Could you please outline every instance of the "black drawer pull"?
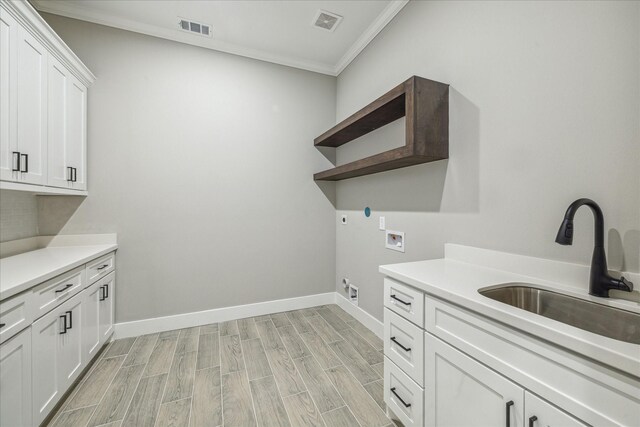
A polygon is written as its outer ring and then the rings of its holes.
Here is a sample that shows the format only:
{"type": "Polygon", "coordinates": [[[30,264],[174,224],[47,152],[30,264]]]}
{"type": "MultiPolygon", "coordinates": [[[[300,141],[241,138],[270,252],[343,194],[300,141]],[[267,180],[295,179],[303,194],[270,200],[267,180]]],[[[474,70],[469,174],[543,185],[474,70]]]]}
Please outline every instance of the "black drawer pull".
{"type": "Polygon", "coordinates": [[[66,314],[64,315],[59,316],[62,320],[63,318],[63,326],[64,330],[59,333],[62,334],[66,334],[67,330],[67,318],[66,314]]]}
{"type": "Polygon", "coordinates": [[[58,293],[66,291],[68,288],[73,286],[73,284],[68,284],[63,288],[59,289],[54,292],[57,293],[58,293]]]}
{"type": "MultiPolygon", "coordinates": [[[[72,311],[68,311],[65,313],[69,315],[69,324],[68,329],[72,329],[72,316],[73,312],[72,311]]],[[[66,318],[66,315],[65,316],[66,318]]]]}
{"type": "Polygon", "coordinates": [[[509,401],[507,402],[506,403],[506,427],[510,427],[510,410],[514,403],[513,401],[509,401]]]}
{"type": "Polygon", "coordinates": [[[404,406],[408,408],[411,407],[412,404],[411,403],[407,403],[395,392],[396,388],[394,387],[389,390],[395,395],[395,396],[404,406]]]}
{"type": "Polygon", "coordinates": [[[393,294],[389,296],[391,297],[391,298],[405,305],[411,305],[411,302],[407,302],[402,300],[402,299],[397,298],[395,294],[393,294]]]}
{"type": "Polygon", "coordinates": [[[4,327],[7,325],[4,323],[0,323],[0,328],[4,327]]]}
{"type": "Polygon", "coordinates": [[[69,182],[73,182],[73,168],[71,167],[67,167],[68,175],[67,181],[69,182]]]}
{"type": "Polygon", "coordinates": [[[101,295],[99,297],[99,301],[104,301],[106,298],[105,290],[105,286],[100,286],[100,291],[101,295]]]}
{"type": "Polygon", "coordinates": [[[534,422],[538,420],[537,416],[534,415],[529,418],[529,427],[534,427],[534,422]]]}
{"type": "Polygon", "coordinates": [[[72,182],[77,182],[77,168],[73,167],[75,168],[72,168],[73,173],[73,177],[72,182]]]}
{"type": "Polygon", "coordinates": [[[406,347],[401,344],[401,343],[397,341],[395,337],[391,337],[390,340],[394,342],[397,345],[403,349],[404,351],[409,352],[411,351],[411,348],[406,347]]]}
{"type": "Polygon", "coordinates": [[[104,285],[106,292],[106,294],[105,299],[109,298],[109,285],[107,284],[105,285],[104,285]]]}
{"type": "Polygon", "coordinates": [[[103,266],[97,268],[98,271],[102,270],[110,266],[108,265],[110,264],[106,264],[102,265],[103,266]]]}
{"type": "Polygon", "coordinates": [[[21,154],[20,152],[14,151],[13,153],[12,151],[13,159],[13,165],[14,163],[15,167],[12,166],[12,171],[15,172],[19,172],[21,168],[20,166],[21,154]]]}
{"type": "Polygon", "coordinates": [[[24,157],[24,163],[23,165],[21,164],[20,168],[20,172],[24,173],[28,173],[29,172],[28,161],[28,154],[24,154],[20,153],[20,157],[24,157]],[[22,167],[24,164],[24,169],[22,167]]]}

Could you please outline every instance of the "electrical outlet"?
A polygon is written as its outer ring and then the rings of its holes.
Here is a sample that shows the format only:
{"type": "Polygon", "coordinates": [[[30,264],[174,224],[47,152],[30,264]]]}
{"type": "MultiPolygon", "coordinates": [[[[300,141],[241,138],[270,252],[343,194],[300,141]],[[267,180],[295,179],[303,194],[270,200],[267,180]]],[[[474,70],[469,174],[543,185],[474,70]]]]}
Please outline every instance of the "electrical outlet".
{"type": "Polygon", "coordinates": [[[379,230],[384,231],[386,229],[385,218],[384,216],[380,216],[379,219],[379,230]]]}
{"type": "Polygon", "coordinates": [[[341,215],[341,224],[346,225],[347,223],[347,215],[341,215]]]}

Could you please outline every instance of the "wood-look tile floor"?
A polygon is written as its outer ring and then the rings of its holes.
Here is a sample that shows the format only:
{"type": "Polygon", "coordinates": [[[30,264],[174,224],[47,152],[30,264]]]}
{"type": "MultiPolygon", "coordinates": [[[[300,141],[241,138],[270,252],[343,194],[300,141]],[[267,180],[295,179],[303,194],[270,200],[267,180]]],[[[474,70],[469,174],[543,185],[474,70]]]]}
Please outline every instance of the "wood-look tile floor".
{"type": "Polygon", "coordinates": [[[117,340],[108,346],[60,407],[49,425],[71,427],[218,426],[234,427],[270,426],[325,426],[384,427],[394,425],[385,415],[383,399],[383,343],[377,336],[335,304],[317,307],[117,340]]]}

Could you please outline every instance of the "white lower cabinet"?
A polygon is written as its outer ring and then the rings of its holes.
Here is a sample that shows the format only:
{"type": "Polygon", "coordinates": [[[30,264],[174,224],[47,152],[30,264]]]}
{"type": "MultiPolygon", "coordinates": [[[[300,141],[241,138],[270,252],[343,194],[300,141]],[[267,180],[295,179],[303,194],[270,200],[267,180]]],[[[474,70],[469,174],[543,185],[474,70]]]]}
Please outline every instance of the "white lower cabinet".
{"type": "Polygon", "coordinates": [[[41,423],[82,370],[86,358],[84,354],[82,342],[83,334],[83,325],[82,318],[84,305],[83,300],[84,294],[80,293],[36,321],[32,326],[32,341],[33,345],[32,364],[33,384],[37,385],[33,390],[33,421],[35,425],[41,423]]]}
{"type": "Polygon", "coordinates": [[[83,344],[85,357],[89,360],[93,357],[112,334],[113,330],[115,287],[115,273],[112,272],[89,287],[85,292],[83,314],[83,344]]]}
{"type": "Polygon", "coordinates": [[[32,393],[31,362],[32,343],[31,338],[31,326],[24,330],[4,343],[0,347],[0,402],[0,426],[32,426],[32,416],[31,397],[32,393]]]}
{"type": "Polygon", "coordinates": [[[385,357],[384,364],[384,399],[388,407],[399,419],[405,427],[420,427],[424,425],[424,389],[417,384],[394,363],[390,359],[385,357]]]}
{"type": "Polygon", "coordinates": [[[103,344],[113,333],[115,301],[115,272],[112,272],[100,281],[101,295],[99,299],[99,325],[100,343],[103,344]]]}
{"type": "Polygon", "coordinates": [[[427,368],[425,390],[425,400],[426,426],[452,427],[523,426],[524,389],[430,334],[425,333],[425,360],[427,368]]]}

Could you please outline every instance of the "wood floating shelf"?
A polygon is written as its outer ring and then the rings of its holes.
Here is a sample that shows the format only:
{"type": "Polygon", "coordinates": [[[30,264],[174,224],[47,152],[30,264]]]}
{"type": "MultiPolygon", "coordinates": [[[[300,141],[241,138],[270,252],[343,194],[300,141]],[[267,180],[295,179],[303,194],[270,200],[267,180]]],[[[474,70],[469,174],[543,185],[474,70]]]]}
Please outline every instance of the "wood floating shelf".
{"type": "Polygon", "coordinates": [[[358,160],[321,172],[314,174],[314,180],[336,181],[448,158],[448,95],[449,85],[415,76],[409,79],[396,87],[313,140],[316,147],[338,147],[369,133],[398,119],[405,116],[405,145],[400,147],[358,160]]]}

